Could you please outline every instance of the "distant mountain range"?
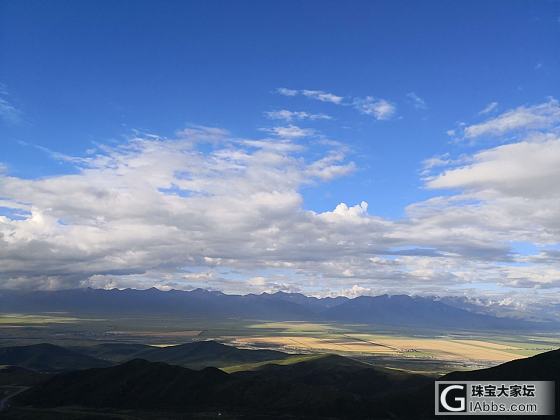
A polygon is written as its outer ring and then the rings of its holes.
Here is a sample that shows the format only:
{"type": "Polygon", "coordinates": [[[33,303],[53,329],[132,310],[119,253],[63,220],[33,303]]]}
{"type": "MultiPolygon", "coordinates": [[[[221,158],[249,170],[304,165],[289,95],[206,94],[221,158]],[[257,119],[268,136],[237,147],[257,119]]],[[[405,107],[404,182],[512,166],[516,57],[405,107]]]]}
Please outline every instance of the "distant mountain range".
{"type": "MultiPolygon", "coordinates": [[[[136,359],[112,367],[91,369],[59,374],[45,380],[13,398],[17,409],[6,412],[6,418],[17,418],[28,406],[32,406],[33,419],[51,418],[51,408],[78,406],[92,409],[144,411],[153,415],[164,411],[166,418],[184,418],[194,414],[204,418],[235,418],[239,415],[244,418],[311,418],[433,419],[434,378],[369,365],[340,356],[324,355],[314,359],[288,365],[267,364],[259,369],[228,374],[218,369],[209,367],[198,371],[157,362],[136,359]]],[[[450,373],[439,380],[551,380],[560,381],[560,349],[525,359],[520,359],[484,370],[450,373]]]]}
{"type": "Polygon", "coordinates": [[[72,290],[24,292],[0,290],[0,308],[6,313],[68,312],[78,314],[101,314],[107,316],[126,314],[159,315],[166,314],[196,318],[213,319],[235,318],[267,320],[292,320],[325,321],[434,329],[439,328],[500,330],[557,329],[558,323],[528,321],[479,313],[450,304],[436,298],[418,297],[399,295],[363,296],[351,299],[345,297],[327,298],[315,298],[296,293],[279,292],[272,294],[229,295],[220,292],[198,289],[191,291],[163,291],[154,288],[145,290],[127,289],[123,290],[79,289],[72,290]]]}

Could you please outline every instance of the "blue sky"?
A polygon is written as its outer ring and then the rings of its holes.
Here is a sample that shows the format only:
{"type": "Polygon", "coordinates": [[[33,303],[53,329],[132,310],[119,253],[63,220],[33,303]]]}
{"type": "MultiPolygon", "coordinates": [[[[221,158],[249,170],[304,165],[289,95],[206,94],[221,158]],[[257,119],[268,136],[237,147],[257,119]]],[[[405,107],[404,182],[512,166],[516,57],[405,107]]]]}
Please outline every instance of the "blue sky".
{"type": "Polygon", "coordinates": [[[504,108],[544,100],[558,84],[558,9],[557,2],[536,1],[486,2],[356,2],[350,5],[337,2],[141,2],[3,2],[1,80],[22,113],[21,124],[2,126],[2,156],[13,172],[30,178],[60,172],[60,166],[46,160],[44,154],[17,145],[22,140],[68,154],[81,154],[94,143],[118,139],[133,128],[167,135],[188,123],[225,127],[240,137],[258,134],[257,129],[271,124],[263,116],[263,111],[286,108],[333,114],[334,120],[320,123],[320,129],[352,146],[361,169],[355,175],[328,186],[329,195],[319,189],[307,192],[309,208],[327,210],[341,200],[351,202],[366,199],[379,214],[400,217],[404,206],[424,196],[418,176],[420,160],[451,150],[446,131],[465,119],[474,119],[487,104],[496,100],[504,108]],[[300,98],[281,98],[270,93],[278,87],[325,90],[343,96],[373,96],[385,98],[397,105],[397,117],[389,121],[377,121],[349,110],[300,98]],[[426,110],[416,110],[406,98],[413,91],[426,102],[426,110]]]}
{"type": "MultiPolygon", "coordinates": [[[[295,189],[301,197],[300,209],[321,213],[333,211],[341,202],[350,207],[368,202],[367,215],[393,222],[414,223],[407,209],[434,197],[455,197],[466,192],[471,184],[440,182],[435,192],[425,177],[444,174],[423,172],[426,160],[437,157],[456,168],[480,152],[526,140],[527,136],[555,134],[557,105],[549,99],[558,96],[560,8],[557,1],[359,1],[348,3],[332,1],[233,2],[79,1],[4,1],[0,6],[0,78],[1,88],[0,157],[6,176],[23,182],[85,173],[76,159],[107,153],[100,145],[128,145],[132,136],[152,135],[173,140],[184,127],[216,127],[236,139],[260,139],[265,137],[299,144],[303,148],[294,152],[294,158],[312,162],[327,153],[342,153],[349,170],[324,182],[301,182],[295,189]],[[550,124],[530,125],[494,136],[468,135],[466,129],[521,108],[553,120],[550,124]],[[273,134],[274,127],[292,127],[304,130],[291,136],[273,134]],[[282,110],[293,112],[291,119],[274,119],[267,113],[282,110]],[[318,91],[333,95],[327,100],[318,100],[318,91]]],[[[496,234],[496,249],[511,246],[511,253],[522,257],[556,245],[556,230],[548,240],[537,241],[529,235],[507,238],[496,234]]],[[[305,288],[331,291],[358,284],[367,289],[377,285],[345,283],[335,276],[332,286],[322,287],[324,278],[305,288]]],[[[398,247],[439,249],[451,253],[460,251],[415,239],[394,244],[398,247]]],[[[235,275],[235,281],[245,278],[267,277],[268,267],[261,272],[235,275]]],[[[217,146],[212,142],[199,145],[201,153],[210,154],[217,146]]],[[[32,202],[33,197],[12,197],[6,189],[3,199],[32,202]]],[[[296,267],[297,275],[313,277],[313,269],[296,267]]],[[[192,271],[205,271],[206,265],[187,263],[192,271]]],[[[479,194],[471,200],[488,200],[479,194]]]]}

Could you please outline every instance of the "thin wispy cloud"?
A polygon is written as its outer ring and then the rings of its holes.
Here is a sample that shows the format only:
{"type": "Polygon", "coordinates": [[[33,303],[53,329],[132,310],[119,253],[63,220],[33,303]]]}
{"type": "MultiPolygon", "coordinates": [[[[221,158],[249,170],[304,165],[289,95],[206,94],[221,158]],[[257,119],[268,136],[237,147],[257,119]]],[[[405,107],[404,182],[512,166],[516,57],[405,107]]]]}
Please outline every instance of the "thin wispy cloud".
{"type": "Polygon", "coordinates": [[[316,134],[316,130],[309,128],[302,128],[298,126],[294,125],[289,125],[285,126],[279,126],[268,128],[261,128],[261,130],[280,138],[294,139],[312,136],[316,134]]]}
{"type": "Polygon", "coordinates": [[[499,102],[491,102],[478,113],[481,115],[483,115],[491,113],[497,109],[499,104],[497,103],[499,102]]]}
{"type": "Polygon", "coordinates": [[[299,94],[301,92],[298,90],[291,89],[285,88],[278,88],[276,89],[276,93],[277,93],[284,96],[295,96],[299,94]]]}
{"type": "Polygon", "coordinates": [[[425,100],[420,97],[414,92],[408,92],[406,96],[409,101],[416,109],[425,110],[428,108],[426,103],[425,100]]]}
{"type": "Polygon", "coordinates": [[[19,108],[15,106],[11,97],[9,93],[4,85],[0,84],[0,119],[6,123],[11,124],[18,124],[22,122],[23,117],[23,113],[19,108]]]}
{"type": "Polygon", "coordinates": [[[396,114],[396,105],[388,100],[380,98],[375,98],[371,96],[361,97],[346,97],[340,96],[321,90],[297,90],[285,88],[278,88],[275,92],[281,95],[292,97],[300,95],[312,99],[322,102],[326,102],[343,106],[350,106],[357,110],[361,113],[372,117],[378,120],[387,120],[393,118],[396,114]]]}
{"type": "Polygon", "coordinates": [[[323,102],[327,102],[335,104],[341,104],[344,98],[341,96],[336,95],[332,93],[320,90],[306,90],[308,89],[297,90],[285,88],[278,88],[276,91],[278,94],[291,97],[299,95],[305,96],[305,97],[323,102]]]}
{"type": "Polygon", "coordinates": [[[336,104],[341,104],[344,98],[340,96],[327,92],[319,90],[303,90],[299,92],[304,96],[323,102],[328,102],[336,104]]]}
{"type": "Polygon", "coordinates": [[[230,137],[229,131],[221,128],[211,127],[200,125],[190,125],[185,128],[176,132],[179,137],[187,138],[193,141],[218,141],[230,137]]]}
{"type": "Polygon", "coordinates": [[[303,111],[292,111],[284,109],[280,109],[282,110],[277,110],[264,112],[264,114],[268,119],[277,120],[283,120],[289,122],[296,120],[329,120],[333,118],[328,115],[320,113],[310,113],[303,111]]]}
{"type": "MultiPolygon", "coordinates": [[[[551,129],[558,127],[560,124],[560,106],[558,100],[551,98],[545,102],[536,105],[522,106],[506,111],[496,116],[475,124],[463,124],[454,132],[465,139],[472,140],[482,137],[498,137],[511,134],[521,134],[528,131],[551,129]]],[[[490,113],[497,107],[492,103],[482,111],[490,110],[481,114],[485,115],[490,113]]]]}

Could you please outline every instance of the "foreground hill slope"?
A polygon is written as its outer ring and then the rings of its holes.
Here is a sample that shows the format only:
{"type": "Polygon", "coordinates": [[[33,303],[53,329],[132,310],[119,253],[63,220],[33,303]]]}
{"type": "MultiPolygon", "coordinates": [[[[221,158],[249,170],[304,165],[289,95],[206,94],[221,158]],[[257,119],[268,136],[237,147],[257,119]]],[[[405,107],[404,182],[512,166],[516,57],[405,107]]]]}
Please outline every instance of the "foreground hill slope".
{"type": "Polygon", "coordinates": [[[518,359],[493,367],[474,371],[458,372],[452,372],[442,377],[442,380],[454,380],[458,379],[465,380],[492,380],[497,378],[501,380],[555,380],[560,382],[560,348],[523,359],[518,359]]]}
{"type": "MultiPolygon", "coordinates": [[[[560,349],[523,359],[519,359],[489,368],[471,371],[458,371],[447,374],[438,379],[448,381],[490,381],[494,380],[513,381],[550,380],[560,383],[560,349]]],[[[434,414],[434,385],[428,385],[412,391],[405,391],[385,400],[383,404],[387,407],[394,407],[395,415],[400,418],[433,419],[437,418],[434,414]],[[404,404],[398,402],[407,401],[410,403],[404,404]]],[[[560,413],[560,400],[557,395],[556,402],[556,412],[560,413]]],[[[503,417],[491,416],[496,419],[503,417]]]]}
{"type": "MultiPolygon", "coordinates": [[[[152,413],[167,412],[184,413],[222,413],[252,417],[284,415],[308,418],[435,419],[433,412],[433,378],[375,367],[340,356],[326,355],[312,360],[285,366],[269,364],[255,370],[228,374],[214,368],[208,368],[198,371],[146,360],[134,360],[114,367],[90,369],[60,374],[16,396],[14,400],[21,408],[33,406],[37,416],[53,407],[81,406],[91,409],[115,409],[148,410],[152,413]]],[[[454,372],[444,376],[442,380],[560,380],[560,349],[529,358],[516,360],[491,368],[466,372],[454,372]]]]}
{"type": "Polygon", "coordinates": [[[41,407],[80,406],[95,408],[107,407],[121,409],[178,410],[186,412],[209,411],[214,410],[250,414],[290,413],[298,416],[327,417],[331,416],[360,417],[366,416],[376,410],[376,400],[391,391],[408,389],[428,383],[429,378],[374,367],[339,356],[327,356],[288,366],[268,365],[258,370],[227,374],[215,368],[208,368],[198,371],[145,360],[135,360],[113,367],[73,372],[61,374],[17,396],[16,403],[41,407]]]}
{"type": "Polygon", "coordinates": [[[211,403],[212,387],[218,386],[228,380],[228,375],[216,368],[208,368],[198,371],[156,362],[135,359],[120,365],[108,368],[91,369],[60,374],[22,394],[18,400],[31,402],[35,406],[54,406],[77,405],[89,407],[134,408],[178,408],[195,403],[201,405],[211,403]]]}
{"type": "Polygon", "coordinates": [[[43,382],[51,377],[53,374],[44,373],[22,367],[9,365],[7,366],[0,366],[0,386],[31,386],[43,382]]]}

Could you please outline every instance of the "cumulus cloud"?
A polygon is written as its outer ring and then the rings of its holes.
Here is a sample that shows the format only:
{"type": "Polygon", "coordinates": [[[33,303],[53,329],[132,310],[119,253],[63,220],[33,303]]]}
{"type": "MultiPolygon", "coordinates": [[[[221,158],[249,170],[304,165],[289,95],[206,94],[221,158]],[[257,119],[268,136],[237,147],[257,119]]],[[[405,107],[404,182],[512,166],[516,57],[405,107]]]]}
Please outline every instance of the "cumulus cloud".
{"type": "Polygon", "coordinates": [[[531,139],[480,151],[474,155],[472,163],[458,168],[445,171],[434,178],[429,180],[427,184],[428,188],[458,188],[464,190],[490,193],[496,193],[513,197],[537,197],[548,198],[560,196],[560,142],[557,136],[547,136],[543,138],[531,139]]]}
{"type": "Polygon", "coordinates": [[[173,271],[186,266],[217,267],[221,266],[250,267],[289,266],[293,260],[315,252],[310,244],[330,241],[324,237],[336,232],[323,232],[319,216],[301,209],[302,198],[298,190],[302,185],[346,174],[353,167],[338,154],[307,163],[300,158],[253,144],[248,149],[235,140],[219,145],[209,154],[201,153],[189,136],[171,140],[134,138],[128,144],[112,148],[105,147],[102,153],[79,160],[78,173],[33,180],[4,175],[0,178],[0,194],[11,207],[20,211],[25,217],[0,216],[0,270],[3,286],[16,284],[40,287],[63,287],[74,286],[94,276],[116,279],[167,267],[173,271]]]}
{"type": "Polygon", "coordinates": [[[449,153],[424,162],[426,188],[434,195],[429,199],[408,205],[405,216],[395,220],[373,215],[367,202],[338,202],[328,210],[316,211],[307,208],[302,190],[352,173],[357,169],[336,142],[317,143],[321,153],[304,153],[306,148],[295,140],[311,133],[292,125],[270,129],[274,139],[240,139],[221,128],[191,126],[177,132],[174,139],[139,134],[120,146],[102,146],[94,153],[65,161],[76,166],[76,173],[32,179],[10,175],[9,168],[0,172],[0,282],[2,287],[59,288],[80,286],[185,288],[202,287],[232,291],[297,290],[326,295],[392,292],[452,294],[462,289],[474,294],[499,293],[526,298],[523,291],[529,288],[543,293],[560,287],[560,261],[555,250],[560,246],[560,138],[549,125],[535,134],[533,130],[519,140],[456,157],[449,153]],[[527,242],[539,249],[535,255],[516,250],[514,243],[527,242]]]}

